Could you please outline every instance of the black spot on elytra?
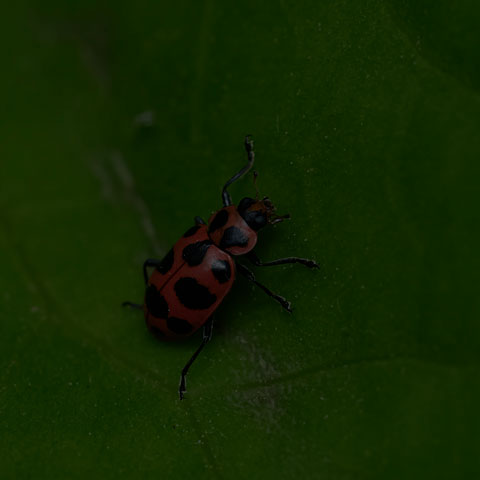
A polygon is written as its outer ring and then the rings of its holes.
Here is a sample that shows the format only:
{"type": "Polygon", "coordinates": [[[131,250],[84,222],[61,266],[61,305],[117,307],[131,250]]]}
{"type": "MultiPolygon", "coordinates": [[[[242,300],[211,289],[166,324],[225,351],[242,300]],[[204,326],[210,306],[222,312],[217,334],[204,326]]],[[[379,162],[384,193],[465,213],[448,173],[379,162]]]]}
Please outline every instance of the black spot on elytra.
{"type": "Polygon", "coordinates": [[[225,225],[228,219],[229,213],[225,210],[220,210],[216,215],[210,224],[208,232],[211,233],[225,225]]]}
{"type": "Polygon", "coordinates": [[[173,249],[171,249],[156,267],[156,268],[160,273],[165,274],[170,270],[173,264],[174,260],[174,254],[173,249]]]}
{"type": "Polygon", "coordinates": [[[160,318],[167,318],[169,312],[169,308],[167,303],[164,297],[160,293],[154,285],[147,286],[145,297],[145,303],[149,312],[155,317],[160,318]]]}
{"type": "Polygon", "coordinates": [[[216,295],[210,293],[207,287],[199,284],[194,278],[188,277],[183,277],[177,281],[174,287],[176,293],[179,300],[185,307],[196,310],[207,309],[215,303],[217,299],[216,295]]]}
{"type": "Polygon", "coordinates": [[[267,217],[265,213],[259,210],[255,211],[247,211],[243,216],[246,223],[255,231],[257,231],[264,227],[267,223],[267,217]]]}
{"type": "Polygon", "coordinates": [[[240,229],[234,226],[230,226],[232,227],[227,228],[224,233],[219,246],[223,249],[236,246],[245,247],[248,243],[248,236],[240,229]]]}
{"type": "Polygon", "coordinates": [[[183,236],[184,238],[193,236],[196,233],[200,227],[199,225],[194,225],[196,226],[193,226],[185,232],[183,236]]]}
{"type": "Polygon", "coordinates": [[[173,332],[180,335],[184,335],[189,333],[192,331],[193,327],[189,322],[183,319],[178,318],[174,317],[171,317],[167,319],[167,327],[173,332]]]}
{"type": "Polygon", "coordinates": [[[247,197],[244,197],[240,202],[237,208],[237,210],[243,218],[245,212],[247,211],[249,207],[253,205],[255,202],[255,200],[251,198],[247,197]]]}
{"type": "Polygon", "coordinates": [[[183,250],[182,255],[183,259],[187,262],[189,266],[197,266],[202,262],[205,255],[207,251],[211,244],[211,240],[204,240],[187,245],[183,250]]]}
{"type": "Polygon", "coordinates": [[[212,272],[219,283],[224,283],[228,281],[231,277],[231,268],[229,262],[225,260],[215,260],[212,265],[212,272]]]}

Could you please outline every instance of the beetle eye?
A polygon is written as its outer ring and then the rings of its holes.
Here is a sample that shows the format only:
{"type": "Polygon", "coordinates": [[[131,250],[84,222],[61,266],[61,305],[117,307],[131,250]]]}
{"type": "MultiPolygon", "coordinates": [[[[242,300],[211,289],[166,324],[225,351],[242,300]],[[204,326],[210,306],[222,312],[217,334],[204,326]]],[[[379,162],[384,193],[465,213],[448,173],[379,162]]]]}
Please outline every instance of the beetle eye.
{"type": "Polygon", "coordinates": [[[265,206],[269,209],[273,209],[274,208],[273,204],[269,198],[268,197],[264,197],[263,202],[265,206]]]}

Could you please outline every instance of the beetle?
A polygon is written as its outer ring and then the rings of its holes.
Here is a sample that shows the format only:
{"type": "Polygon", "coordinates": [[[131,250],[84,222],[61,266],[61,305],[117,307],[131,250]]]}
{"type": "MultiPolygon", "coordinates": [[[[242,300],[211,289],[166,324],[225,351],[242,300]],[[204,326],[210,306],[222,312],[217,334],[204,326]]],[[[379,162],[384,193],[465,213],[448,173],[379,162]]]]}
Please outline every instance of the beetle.
{"type": "MultiPolygon", "coordinates": [[[[162,260],[148,258],[143,264],[143,274],[146,288],[143,306],[127,301],[121,305],[143,310],[147,327],[154,336],[162,340],[174,340],[186,338],[203,326],[203,337],[202,342],[182,370],[179,387],[179,396],[182,400],[186,391],[186,376],[192,364],[212,336],[213,314],[230,290],[238,273],[247,278],[280,304],[286,310],[291,313],[291,304],[283,297],[274,293],[256,280],[255,275],[244,265],[234,259],[242,255],[258,267],[298,263],[310,268],[319,268],[315,261],[296,257],[287,257],[263,263],[253,251],[257,241],[257,232],[265,226],[275,224],[287,219],[289,215],[279,216],[268,196],[259,201],[258,189],[255,200],[246,196],[235,207],[227,188],[249,171],[253,165],[255,157],[252,135],[247,135],[244,142],[248,163],[228,180],[223,187],[222,194],[223,207],[212,214],[208,222],[197,216],[194,220],[195,225],[189,228],[162,260]],[[147,268],[155,268],[149,276],[147,268]]],[[[257,175],[254,171],[255,187],[257,175]]]]}

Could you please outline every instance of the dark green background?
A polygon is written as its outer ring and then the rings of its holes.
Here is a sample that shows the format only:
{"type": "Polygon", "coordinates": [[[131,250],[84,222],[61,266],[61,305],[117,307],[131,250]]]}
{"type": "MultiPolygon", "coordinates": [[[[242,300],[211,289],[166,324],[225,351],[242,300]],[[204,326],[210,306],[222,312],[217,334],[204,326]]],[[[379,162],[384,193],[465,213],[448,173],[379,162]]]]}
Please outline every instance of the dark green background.
{"type": "MultiPolygon", "coordinates": [[[[205,478],[434,479],[475,478],[479,473],[480,244],[478,186],[480,175],[480,6],[475,0],[307,1],[92,1],[18,1],[4,6],[0,20],[0,96],[0,474],[1,478],[205,478]],[[260,190],[293,219],[262,233],[258,252],[265,260],[293,254],[316,258],[321,268],[315,272],[293,265],[257,271],[260,280],[294,302],[292,317],[242,279],[219,310],[213,340],[191,371],[187,400],[179,402],[176,391],[180,369],[200,340],[196,337],[182,344],[161,344],[147,334],[140,314],[120,309],[120,301],[142,299],[141,263],[149,256],[161,257],[198,215],[206,217],[220,205],[221,184],[244,163],[243,134],[255,134],[260,190]]],[[[255,193],[250,177],[230,189],[235,199],[255,193]]]]}

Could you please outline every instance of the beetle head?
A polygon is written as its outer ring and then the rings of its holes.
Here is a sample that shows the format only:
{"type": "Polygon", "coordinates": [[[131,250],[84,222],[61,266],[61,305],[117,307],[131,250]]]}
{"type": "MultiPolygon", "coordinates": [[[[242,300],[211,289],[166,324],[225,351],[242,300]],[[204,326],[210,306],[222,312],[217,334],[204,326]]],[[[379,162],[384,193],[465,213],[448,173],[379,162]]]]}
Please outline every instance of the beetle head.
{"type": "Polygon", "coordinates": [[[276,223],[280,222],[289,217],[289,215],[279,216],[275,214],[276,209],[268,197],[264,197],[262,200],[258,200],[247,197],[245,197],[240,202],[237,208],[238,212],[248,225],[256,232],[268,224],[272,225],[276,223]]]}

